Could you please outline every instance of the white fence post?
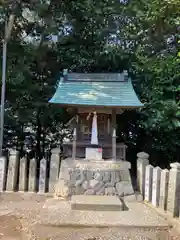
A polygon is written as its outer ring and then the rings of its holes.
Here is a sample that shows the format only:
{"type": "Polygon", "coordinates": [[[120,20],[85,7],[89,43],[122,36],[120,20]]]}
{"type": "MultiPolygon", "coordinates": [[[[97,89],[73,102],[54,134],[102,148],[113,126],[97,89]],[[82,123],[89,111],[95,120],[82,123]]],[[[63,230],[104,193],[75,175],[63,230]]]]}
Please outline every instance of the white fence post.
{"type": "Polygon", "coordinates": [[[36,176],[37,172],[36,169],[37,171],[36,167],[37,169],[36,159],[32,158],[34,159],[30,159],[29,170],[29,178],[28,191],[33,192],[37,191],[36,190],[36,185],[37,181],[36,176]]]}
{"type": "Polygon", "coordinates": [[[57,182],[59,173],[60,157],[60,149],[56,148],[57,149],[52,149],[52,153],[50,162],[50,166],[49,183],[49,192],[54,193],[55,191],[55,186],[57,182]]]}
{"type": "Polygon", "coordinates": [[[153,171],[153,167],[152,165],[148,165],[147,167],[146,165],[145,180],[145,201],[151,202],[152,198],[152,183],[153,171]]]}
{"type": "Polygon", "coordinates": [[[162,170],[161,175],[160,192],[160,198],[159,205],[161,209],[166,210],[167,210],[167,203],[168,191],[169,175],[169,171],[167,169],[163,169],[165,170],[162,170]]]}
{"type": "Polygon", "coordinates": [[[7,181],[7,185],[6,190],[9,191],[14,191],[16,190],[18,174],[19,158],[19,152],[16,150],[11,150],[10,153],[8,167],[7,181]]]}
{"type": "Polygon", "coordinates": [[[5,189],[4,190],[5,181],[6,173],[5,175],[7,165],[6,162],[7,162],[7,158],[3,157],[0,157],[0,192],[4,191],[5,189]]]}
{"type": "Polygon", "coordinates": [[[144,199],[145,193],[145,172],[146,167],[149,163],[149,154],[142,152],[141,152],[137,154],[138,159],[137,160],[137,181],[138,189],[142,195],[144,199]]]}
{"type": "Polygon", "coordinates": [[[19,191],[25,191],[27,190],[26,186],[27,176],[27,157],[24,157],[20,159],[20,165],[19,180],[19,191]]]}
{"type": "Polygon", "coordinates": [[[157,207],[159,206],[160,194],[160,187],[161,173],[162,169],[159,167],[155,167],[153,170],[153,177],[152,192],[152,205],[155,205],[153,206],[157,207]]]}
{"type": "Polygon", "coordinates": [[[47,160],[43,158],[40,162],[40,168],[39,183],[39,193],[45,193],[46,189],[47,179],[47,160]]]}
{"type": "Polygon", "coordinates": [[[179,208],[180,190],[180,163],[176,162],[170,164],[171,168],[169,174],[169,180],[168,195],[167,206],[167,210],[172,213],[173,217],[178,217],[179,215],[179,208]]]}

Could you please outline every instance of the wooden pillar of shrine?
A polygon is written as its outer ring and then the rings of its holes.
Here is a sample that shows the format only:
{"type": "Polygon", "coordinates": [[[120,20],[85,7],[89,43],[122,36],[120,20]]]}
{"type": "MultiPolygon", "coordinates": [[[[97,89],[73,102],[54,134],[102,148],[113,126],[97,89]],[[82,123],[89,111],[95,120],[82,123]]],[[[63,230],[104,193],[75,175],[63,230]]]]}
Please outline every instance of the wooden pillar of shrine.
{"type": "Polygon", "coordinates": [[[76,148],[77,134],[78,120],[79,122],[78,116],[76,116],[76,123],[74,125],[73,135],[73,139],[72,154],[72,159],[75,160],[76,158],[76,148]]]}
{"type": "Polygon", "coordinates": [[[116,160],[116,109],[113,109],[112,112],[112,159],[115,160],[116,160]]]}

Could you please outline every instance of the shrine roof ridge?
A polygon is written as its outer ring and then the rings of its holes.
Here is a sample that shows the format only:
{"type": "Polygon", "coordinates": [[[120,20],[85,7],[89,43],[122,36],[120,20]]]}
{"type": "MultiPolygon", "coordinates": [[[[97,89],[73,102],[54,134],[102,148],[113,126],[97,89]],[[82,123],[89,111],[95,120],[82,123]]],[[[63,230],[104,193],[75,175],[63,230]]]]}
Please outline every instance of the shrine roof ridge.
{"type": "Polygon", "coordinates": [[[121,73],[74,73],[76,72],[69,73],[64,70],[63,73],[63,78],[65,81],[69,81],[91,82],[123,82],[128,81],[128,75],[127,71],[125,71],[121,73]]]}

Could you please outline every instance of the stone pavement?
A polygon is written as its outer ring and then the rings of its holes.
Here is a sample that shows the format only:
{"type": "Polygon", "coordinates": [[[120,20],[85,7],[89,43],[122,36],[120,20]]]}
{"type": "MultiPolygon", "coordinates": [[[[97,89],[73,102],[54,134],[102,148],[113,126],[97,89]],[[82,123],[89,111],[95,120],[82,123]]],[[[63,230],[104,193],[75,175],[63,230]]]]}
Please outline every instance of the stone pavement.
{"type": "Polygon", "coordinates": [[[94,240],[170,240],[170,238],[169,233],[167,229],[139,228],[126,228],[122,227],[114,228],[116,227],[98,228],[90,228],[64,227],[60,228],[62,227],[57,228],[57,227],[48,226],[36,225],[33,230],[36,237],[36,238],[33,239],[40,240],[94,240]]]}
{"type": "MultiPolygon", "coordinates": [[[[21,240],[131,240],[166,240],[173,239],[180,240],[179,234],[175,237],[171,238],[169,234],[171,231],[168,221],[162,217],[153,209],[141,203],[129,202],[127,205],[129,209],[128,211],[122,211],[118,213],[119,216],[109,213],[110,215],[101,212],[96,213],[94,217],[86,211],[86,216],[82,212],[76,211],[71,212],[68,203],[59,199],[54,199],[34,194],[26,194],[12,193],[4,196],[0,195],[0,215],[16,216],[21,222],[22,226],[22,230],[28,233],[19,238],[12,238],[15,240],[23,239],[21,240]]],[[[3,238],[1,239],[9,240],[9,238],[3,238]]]]}
{"type": "Polygon", "coordinates": [[[138,240],[169,240],[170,236],[169,234],[171,227],[167,221],[154,210],[142,203],[138,202],[131,202],[127,203],[128,211],[121,211],[117,212],[111,211],[106,212],[102,211],[87,211],[71,210],[70,202],[57,199],[48,199],[44,205],[36,219],[36,223],[33,228],[33,231],[37,239],[44,239],[45,235],[47,239],[78,240],[131,240],[129,239],[138,240]]]}

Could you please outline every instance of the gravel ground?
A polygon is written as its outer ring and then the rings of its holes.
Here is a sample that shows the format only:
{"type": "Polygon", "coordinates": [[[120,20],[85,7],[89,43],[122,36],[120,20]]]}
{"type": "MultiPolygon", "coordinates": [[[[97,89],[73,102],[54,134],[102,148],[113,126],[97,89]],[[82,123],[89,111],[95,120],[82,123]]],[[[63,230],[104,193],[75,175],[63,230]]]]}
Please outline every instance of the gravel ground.
{"type": "Polygon", "coordinates": [[[15,239],[21,239],[21,237],[23,233],[21,222],[17,217],[13,216],[1,216],[0,219],[0,239],[14,240],[15,239]]]}
{"type": "Polygon", "coordinates": [[[6,194],[0,195],[0,239],[5,240],[131,240],[129,239],[138,240],[180,240],[180,235],[177,235],[176,231],[172,231],[173,235],[174,236],[170,236],[167,229],[155,229],[125,228],[85,228],[61,227],[45,226],[36,224],[36,218],[45,202],[47,197],[34,194],[26,194],[12,193],[10,194],[6,194]]]}
{"type": "Polygon", "coordinates": [[[36,218],[37,215],[42,205],[43,205],[47,198],[46,196],[42,196],[35,194],[29,194],[9,193],[4,193],[0,195],[0,239],[7,240],[25,240],[34,239],[36,238],[32,238],[32,235],[31,228],[35,222],[36,218]]]}

